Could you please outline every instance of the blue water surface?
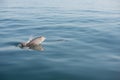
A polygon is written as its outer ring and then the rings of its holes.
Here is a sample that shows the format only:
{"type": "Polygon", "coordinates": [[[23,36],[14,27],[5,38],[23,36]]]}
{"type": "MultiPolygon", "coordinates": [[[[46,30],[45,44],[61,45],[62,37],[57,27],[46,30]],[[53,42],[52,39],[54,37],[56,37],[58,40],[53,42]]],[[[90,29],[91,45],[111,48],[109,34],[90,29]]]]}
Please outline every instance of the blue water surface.
{"type": "Polygon", "coordinates": [[[0,3],[0,80],[120,80],[120,17],[119,0],[75,0],[77,1],[71,0],[44,0],[46,1],[38,0],[1,0],[0,3]],[[42,44],[44,51],[40,51],[27,49],[22,49],[16,46],[20,43],[28,40],[30,36],[36,37],[41,35],[46,37],[46,40],[42,44]]]}

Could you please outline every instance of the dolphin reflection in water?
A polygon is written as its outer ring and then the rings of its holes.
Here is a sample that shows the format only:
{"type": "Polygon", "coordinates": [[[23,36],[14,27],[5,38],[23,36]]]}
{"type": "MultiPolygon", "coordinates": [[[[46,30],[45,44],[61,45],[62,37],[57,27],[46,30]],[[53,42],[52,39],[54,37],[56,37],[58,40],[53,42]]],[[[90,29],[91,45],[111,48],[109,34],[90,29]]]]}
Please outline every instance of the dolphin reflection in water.
{"type": "Polygon", "coordinates": [[[43,51],[44,49],[41,44],[46,38],[43,36],[39,36],[41,37],[37,37],[26,42],[21,42],[18,46],[21,48],[27,48],[35,50],[43,51]]]}

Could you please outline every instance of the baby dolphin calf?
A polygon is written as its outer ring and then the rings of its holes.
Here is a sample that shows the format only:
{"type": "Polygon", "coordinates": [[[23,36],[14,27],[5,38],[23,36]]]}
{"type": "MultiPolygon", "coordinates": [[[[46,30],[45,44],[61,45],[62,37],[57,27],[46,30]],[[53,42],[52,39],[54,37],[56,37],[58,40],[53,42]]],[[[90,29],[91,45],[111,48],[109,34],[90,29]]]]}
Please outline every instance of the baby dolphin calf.
{"type": "Polygon", "coordinates": [[[46,39],[44,36],[39,36],[41,37],[37,37],[27,42],[21,42],[20,45],[21,48],[27,47],[30,48],[38,46],[46,39]]]}

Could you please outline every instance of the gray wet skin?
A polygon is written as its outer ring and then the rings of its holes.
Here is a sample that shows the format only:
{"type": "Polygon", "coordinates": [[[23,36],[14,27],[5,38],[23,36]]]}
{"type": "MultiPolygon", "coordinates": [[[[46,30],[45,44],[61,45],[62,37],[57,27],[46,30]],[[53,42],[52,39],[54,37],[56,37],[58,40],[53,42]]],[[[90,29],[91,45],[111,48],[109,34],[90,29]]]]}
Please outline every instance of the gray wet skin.
{"type": "Polygon", "coordinates": [[[25,48],[26,47],[30,49],[38,50],[43,51],[44,50],[42,46],[43,45],[39,45],[46,39],[44,36],[39,36],[41,37],[37,37],[27,42],[21,42],[19,46],[21,48],[25,48]]]}

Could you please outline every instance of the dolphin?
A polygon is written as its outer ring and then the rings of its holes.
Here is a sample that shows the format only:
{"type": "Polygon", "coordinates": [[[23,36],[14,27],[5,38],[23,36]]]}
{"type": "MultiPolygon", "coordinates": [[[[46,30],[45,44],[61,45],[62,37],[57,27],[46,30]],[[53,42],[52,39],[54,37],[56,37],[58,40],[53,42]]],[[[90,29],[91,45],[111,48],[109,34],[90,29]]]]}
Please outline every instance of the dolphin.
{"type": "Polygon", "coordinates": [[[26,47],[32,49],[30,48],[35,49],[43,50],[42,46],[40,45],[46,38],[43,36],[39,36],[41,37],[37,37],[26,42],[21,42],[19,45],[20,48],[22,48],[26,47]]]}

